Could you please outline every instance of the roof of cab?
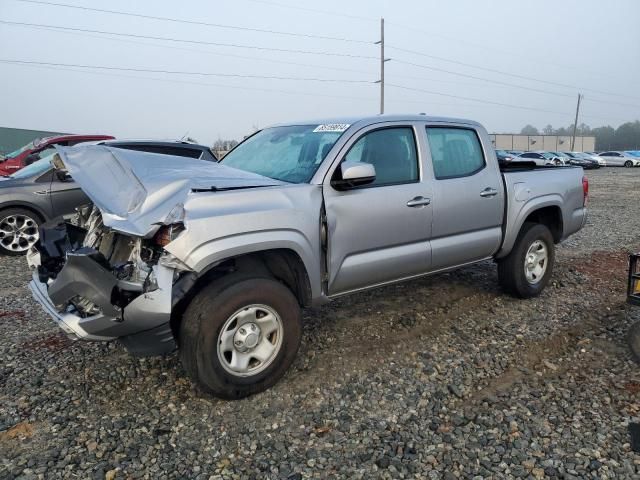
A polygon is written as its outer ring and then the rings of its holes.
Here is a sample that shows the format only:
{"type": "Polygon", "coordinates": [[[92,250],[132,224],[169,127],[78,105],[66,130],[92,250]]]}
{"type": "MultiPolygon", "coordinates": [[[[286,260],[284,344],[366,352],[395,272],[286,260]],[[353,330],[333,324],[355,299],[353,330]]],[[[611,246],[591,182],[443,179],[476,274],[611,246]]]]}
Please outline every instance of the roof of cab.
{"type": "Polygon", "coordinates": [[[437,123],[457,123],[475,126],[482,126],[477,122],[472,120],[456,118],[431,116],[424,114],[378,114],[380,115],[358,116],[351,116],[327,118],[313,119],[279,123],[269,127],[275,127],[301,125],[347,124],[350,126],[363,126],[386,122],[417,121],[437,123]]]}

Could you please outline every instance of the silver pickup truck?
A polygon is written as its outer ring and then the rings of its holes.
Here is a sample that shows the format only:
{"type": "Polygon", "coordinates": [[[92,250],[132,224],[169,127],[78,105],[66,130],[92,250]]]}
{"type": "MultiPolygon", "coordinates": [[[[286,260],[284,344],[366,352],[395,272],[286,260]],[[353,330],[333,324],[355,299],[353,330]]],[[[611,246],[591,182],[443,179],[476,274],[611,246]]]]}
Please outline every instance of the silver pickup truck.
{"type": "Polygon", "coordinates": [[[585,224],[588,184],[580,167],[538,167],[521,163],[501,171],[486,130],[474,121],[407,115],[296,122],[263,129],[242,142],[217,165],[149,153],[119,150],[103,146],[61,148],[53,163],[69,172],[94,203],[80,208],[75,222],[51,221],[40,228],[40,240],[27,256],[34,273],[30,286],[35,298],[67,334],[78,339],[103,341],[119,339],[132,354],[162,354],[177,348],[188,375],[206,390],[224,398],[240,398],[270,387],[284,374],[296,355],[301,337],[301,307],[322,304],[338,296],[493,259],[497,263],[500,284],[507,293],[524,298],[538,295],[548,282],[554,265],[554,245],[580,229],[585,224]]]}

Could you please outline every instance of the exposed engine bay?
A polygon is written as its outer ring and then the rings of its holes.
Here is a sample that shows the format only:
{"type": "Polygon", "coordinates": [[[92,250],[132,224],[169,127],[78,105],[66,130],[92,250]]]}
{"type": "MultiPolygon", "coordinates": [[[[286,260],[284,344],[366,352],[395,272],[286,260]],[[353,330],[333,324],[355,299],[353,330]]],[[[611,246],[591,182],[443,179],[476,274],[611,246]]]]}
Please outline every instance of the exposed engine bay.
{"type": "MultiPolygon", "coordinates": [[[[111,303],[119,311],[139,295],[158,288],[153,269],[162,254],[162,240],[170,240],[172,234],[162,229],[158,232],[166,237],[145,239],[120,234],[104,226],[100,210],[93,206],[79,208],[78,214],[69,223],[59,219],[43,225],[39,248],[40,254],[40,264],[37,271],[41,282],[48,283],[59,275],[66,263],[80,256],[88,258],[113,276],[113,287],[109,295],[111,303]]],[[[99,307],[88,299],[78,295],[70,300],[70,308],[78,315],[84,317],[95,315],[99,307]]]]}

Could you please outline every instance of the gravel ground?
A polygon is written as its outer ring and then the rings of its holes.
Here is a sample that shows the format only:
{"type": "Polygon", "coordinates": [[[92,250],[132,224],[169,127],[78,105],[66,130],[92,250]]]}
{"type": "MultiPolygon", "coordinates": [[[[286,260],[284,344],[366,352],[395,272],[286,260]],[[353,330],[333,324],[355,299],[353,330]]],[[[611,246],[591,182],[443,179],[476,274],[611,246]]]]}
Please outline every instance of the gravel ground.
{"type": "Polygon", "coordinates": [[[23,258],[0,258],[0,278],[3,285],[0,303],[0,478],[199,478],[256,478],[291,479],[314,478],[640,478],[640,454],[632,452],[628,423],[640,420],[640,368],[632,361],[624,340],[628,327],[640,314],[624,304],[627,253],[640,246],[640,170],[605,169],[588,174],[591,181],[590,219],[586,228],[559,247],[553,282],[538,299],[522,301],[505,296],[497,288],[495,267],[491,263],[345,298],[326,307],[305,312],[305,333],[298,359],[286,377],[270,391],[240,401],[227,402],[201,395],[185,377],[175,354],[163,358],[133,359],[118,345],[69,342],[32,301],[26,287],[28,275],[23,258]]]}

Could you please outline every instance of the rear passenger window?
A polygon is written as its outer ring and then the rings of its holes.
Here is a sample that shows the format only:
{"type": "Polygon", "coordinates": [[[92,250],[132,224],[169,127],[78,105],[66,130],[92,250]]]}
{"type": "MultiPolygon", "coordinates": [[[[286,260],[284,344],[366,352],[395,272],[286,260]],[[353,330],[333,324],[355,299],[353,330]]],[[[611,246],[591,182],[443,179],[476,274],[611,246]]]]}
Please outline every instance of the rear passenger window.
{"type": "Polygon", "coordinates": [[[395,127],[371,131],[362,136],[351,148],[344,159],[351,162],[361,162],[373,164],[376,171],[376,178],[370,185],[378,186],[417,182],[419,178],[417,150],[412,127],[395,127]]]}
{"type": "Polygon", "coordinates": [[[436,179],[446,179],[473,175],[484,168],[486,164],[477,134],[473,130],[461,128],[433,127],[427,127],[426,130],[436,179]]]}

